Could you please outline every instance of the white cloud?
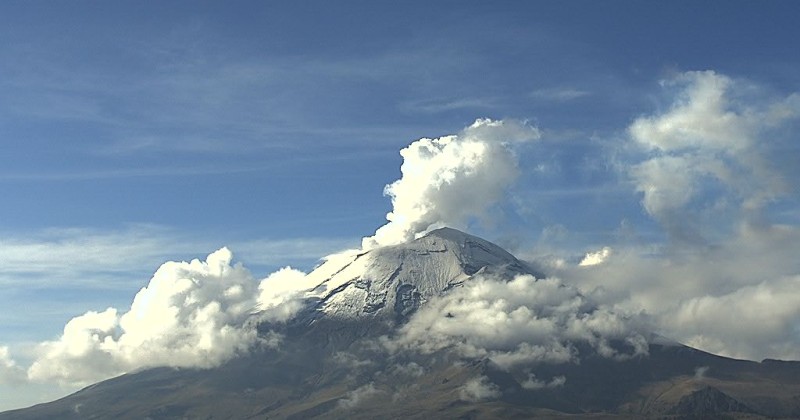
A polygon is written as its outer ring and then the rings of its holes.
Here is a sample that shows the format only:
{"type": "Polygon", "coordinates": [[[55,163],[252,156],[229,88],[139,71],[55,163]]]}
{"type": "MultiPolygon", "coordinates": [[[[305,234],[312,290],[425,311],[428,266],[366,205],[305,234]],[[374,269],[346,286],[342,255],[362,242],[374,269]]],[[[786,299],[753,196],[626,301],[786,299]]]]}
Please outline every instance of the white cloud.
{"type": "Polygon", "coordinates": [[[674,310],[662,315],[660,323],[669,334],[680,337],[682,341],[689,345],[699,347],[717,354],[749,358],[759,353],[765,353],[775,358],[800,359],[800,331],[798,327],[800,321],[800,274],[743,287],[729,293],[700,296],[682,301],[674,310]]]}
{"type": "Polygon", "coordinates": [[[643,193],[644,197],[642,203],[648,213],[657,217],[665,216],[670,212],[683,208],[690,200],[694,194],[696,179],[699,175],[697,167],[690,157],[682,157],[667,156],[649,160],[633,167],[631,173],[637,182],[637,191],[643,193]]]}
{"type": "Polygon", "coordinates": [[[699,227],[711,229],[722,220],[741,215],[754,218],[770,200],[787,194],[787,166],[773,165],[769,160],[773,153],[785,145],[785,136],[774,135],[785,123],[800,116],[800,104],[795,94],[783,99],[763,98],[767,95],[756,87],[710,71],[684,73],[663,85],[671,90],[678,89],[671,108],[664,113],[637,118],[628,129],[631,140],[648,155],[643,161],[630,167],[629,172],[637,191],[643,194],[642,203],[646,211],[664,226],[674,239],[700,238],[704,236],[699,227]]]}
{"type": "Polygon", "coordinates": [[[524,382],[520,383],[523,388],[531,390],[536,390],[548,388],[556,388],[562,386],[566,383],[566,376],[558,376],[554,377],[548,382],[537,379],[534,374],[529,374],[528,378],[524,382]]]}
{"type": "Polygon", "coordinates": [[[645,311],[657,333],[713,353],[754,360],[769,358],[800,359],[800,336],[796,327],[800,322],[800,263],[796,257],[796,244],[800,242],[800,228],[787,226],[758,227],[744,224],[735,233],[712,247],[689,247],[639,246],[619,248],[602,264],[593,266],[552,266],[553,273],[605,303],[626,311],[645,311]]]}
{"type": "Polygon", "coordinates": [[[260,317],[263,320],[284,322],[288,320],[303,308],[302,292],[312,285],[306,280],[306,273],[288,267],[284,267],[261,281],[258,287],[259,292],[258,299],[258,309],[263,312],[260,317]]]}
{"type": "Polygon", "coordinates": [[[584,90],[568,87],[562,88],[551,88],[539,89],[532,92],[531,95],[534,98],[550,101],[563,102],[571,101],[577,99],[591,95],[591,92],[584,90]]]}
{"type": "Polygon", "coordinates": [[[435,113],[439,113],[457,110],[468,109],[481,109],[492,108],[496,106],[497,98],[460,98],[458,99],[433,99],[412,101],[401,104],[400,108],[405,111],[412,112],[435,113]]]}
{"type": "Polygon", "coordinates": [[[660,334],[714,353],[750,359],[777,358],[800,358],[800,338],[795,327],[800,321],[796,308],[800,299],[794,292],[800,271],[794,251],[800,235],[795,219],[783,217],[780,221],[790,220],[796,224],[776,224],[777,208],[795,206],[800,196],[788,184],[798,175],[796,163],[790,163],[796,140],[792,131],[800,114],[800,102],[797,94],[777,98],[759,85],[709,71],[685,73],[663,83],[671,105],[663,112],[640,117],[628,127],[629,138],[639,154],[622,166],[642,198],[642,207],[668,233],[669,243],[614,245],[614,253],[606,257],[603,264],[579,267],[568,264],[550,264],[553,273],[607,304],[628,311],[645,311],[660,334]]]}
{"type": "Polygon", "coordinates": [[[509,144],[536,139],[540,136],[539,130],[523,122],[512,120],[501,120],[479,119],[459,134],[432,139],[424,138],[414,142],[400,152],[403,158],[401,169],[402,177],[385,188],[385,194],[392,199],[393,209],[387,216],[388,223],[377,230],[374,236],[365,238],[362,247],[366,249],[405,242],[434,226],[445,224],[456,227],[461,226],[471,218],[481,217],[487,209],[501,198],[518,175],[517,162],[509,144]]]}
{"type": "Polygon", "coordinates": [[[143,267],[153,267],[163,260],[162,254],[164,249],[172,249],[176,252],[182,252],[185,248],[180,247],[177,240],[169,235],[166,229],[150,225],[135,225],[123,230],[115,231],[104,231],[76,228],[48,229],[43,231],[12,235],[4,235],[0,240],[0,283],[11,284],[23,277],[28,287],[39,278],[43,281],[58,279],[63,287],[66,281],[77,283],[93,283],[98,273],[103,273],[103,286],[110,287],[110,280],[120,273],[143,270],[143,267]]]}
{"type": "Polygon", "coordinates": [[[477,402],[496,399],[500,397],[502,393],[497,385],[491,382],[487,376],[481,376],[480,377],[469,380],[459,389],[459,395],[462,400],[470,402],[477,402]]]}
{"type": "Polygon", "coordinates": [[[101,312],[90,311],[69,321],[58,340],[41,343],[38,350],[39,355],[28,370],[28,377],[35,381],[57,381],[67,383],[86,383],[106,378],[143,367],[161,366],[206,368],[216,366],[256,344],[276,345],[275,337],[269,336],[260,341],[254,328],[245,322],[259,306],[265,309],[262,318],[273,320],[285,320],[299,306],[279,304],[298,278],[302,279],[303,274],[287,268],[272,275],[259,284],[242,264],[232,264],[233,255],[226,247],[208,255],[206,261],[169,262],[162,265],[147,285],[136,294],[129,311],[121,314],[113,307],[101,312]]]}
{"type": "Polygon", "coordinates": [[[611,255],[612,251],[611,247],[605,247],[595,252],[591,252],[586,254],[583,259],[579,262],[579,266],[590,266],[604,263],[611,255]]]}
{"type": "MultiPolygon", "coordinates": [[[[82,228],[53,228],[39,231],[0,235],[0,286],[51,286],[57,281],[59,287],[77,287],[128,288],[132,279],[139,279],[171,256],[179,258],[218,248],[220,244],[163,226],[139,224],[116,230],[105,230],[82,228]]],[[[301,260],[315,261],[321,256],[345,248],[353,243],[347,239],[308,238],[235,240],[229,242],[250,265],[279,265],[301,260]]]]}
{"type": "Polygon", "coordinates": [[[0,384],[5,384],[5,385],[22,383],[25,379],[25,371],[15,363],[10,354],[8,346],[0,346],[0,384]]]}
{"type": "MultiPolygon", "coordinates": [[[[746,358],[779,357],[800,358],[799,311],[800,267],[793,252],[800,240],[797,227],[754,223],[754,215],[776,196],[794,194],[786,189],[786,173],[765,163],[776,146],[767,134],[800,115],[799,95],[743,105],[741,83],[713,72],[689,72],[664,85],[679,90],[672,107],[664,113],[638,118],[627,131],[643,158],[626,168],[646,210],[676,238],[686,237],[705,222],[733,212],[737,232],[706,249],[656,246],[656,253],[613,247],[586,254],[576,268],[562,258],[550,266],[565,280],[581,286],[583,294],[557,280],[521,276],[507,283],[481,278],[421,308],[397,334],[383,343],[391,348],[430,352],[447,348],[469,357],[488,357],[502,367],[533,363],[561,363],[574,361],[578,355],[573,341],[586,341],[601,355],[618,359],[647,352],[640,320],[623,314],[645,311],[661,333],[706,350],[746,358]],[[623,353],[609,345],[610,339],[626,341],[630,347],[623,353]]],[[[263,319],[282,322],[302,307],[302,294],[311,280],[304,273],[287,267],[258,282],[223,249],[200,261],[164,264],[147,286],[138,293],[128,313],[111,308],[98,312],[91,311],[68,322],[60,338],[40,344],[38,358],[27,371],[30,379],[82,384],[149,365],[213,367],[260,341],[245,321],[258,308],[263,319]]],[[[482,216],[502,198],[519,173],[513,144],[539,138],[539,130],[521,121],[480,119],[459,134],[433,139],[422,138],[403,149],[402,177],[385,188],[394,206],[387,223],[362,243],[364,248],[400,243],[441,224],[459,226],[482,216]]],[[[151,226],[108,234],[83,230],[50,231],[37,238],[0,240],[0,281],[9,282],[21,273],[42,276],[72,266],[71,279],[84,273],[121,272],[148,265],[165,249],[193,252],[182,240],[151,226]]],[[[315,257],[329,251],[315,251],[316,240],[248,242],[253,255],[264,255],[263,264],[292,256],[315,257]]],[[[497,398],[497,387],[478,377],[461,391],[465,399],[497,398]]],[[[18,378],[22,369],[13,362],[6,348],[0,347],[0,378],[18,378]]],[[[372,385],[353,391],[341,404],[353,405],[376,390],[372,385]]],[[[562,376],[546,381],[528,377],[530,389],[563,385],[562,376]]],[[[269,345],[275,345],[280,337],[268,336],[269,345]]]]}
{"type": "MultiPolygon", "coordinates": [[[[152,321],[152,325],[135,325],[133,312],[125,313],[131,302],[131,284],[141,285],[165,259],[167,250],[173,256],[196,255],[200,249],[216,249],[217,243],[169,228],[152,225],[130,225],[121,229],[54,228],[25,233],[6,233],[0,237],[0,290],[5,308],[13,308],[1,314],[5,325],[27,325],[30,338],[42,343],[7,342],[15,351],[16,364],[3,363],[0,386],[9,387],[8,380],[27,382],[10,397],[2,399],[0,405],[10,408],[54,398],[74,390],[76,386],[103,379],[141,367],[156,366],[210,366],[239,351],[245,351],[253,335],[244,320],[250,314],[240,314],[235,306],[255,308],[260,297],[264,302],[260,319],[280,322],[299,308],[301,300],[293,298],[291,276],[283,277],[287,273],[303,274],[288,268],[267,277],[262,285],[243,268],[231,265],[216,279],[207,276],[181,293],[196,297],[197,303],[179,302],[181,292],[174,290],[180,278],[195,278],[204,274],[192,271],[197,263],[166,263],[137,298],[151,301],[148,305],[136,304],[141,316],[152,321]],[[25,307],[17,295],[47,303],[25,307]],[[136,349],[134,336],[146,342],[136,349]],[[284,299],[286,304],[276,305],[275,299],[284,299]],[[65,301],[62,290],[73,297],[65,301]],[[130,319],[122,329],[121,318],[130,319]],[[219,330],[209,330],[215,323],[219,330]]],[[[324,255],[354,242],[340,239],[293,238],[231,241],[249,263],[268,267],[278,263],[310,263],[324,255]]],[[[280,344],[281,336],[269,332],[256,342],[271,348],[280,344]]]]}
{"type": "Polygon", "coordinates": [[[539,279],[527,275],[519,276],[508,282],[486,278],[475,278],[464,286],[426,304],[401,328],[396,337],[384,339],[384,344],[391,350],[402,349],[427,353],[449,348],[466,357],[489,358],[503,368],[532,363],[564,363],[576,360],[579,355],[573,344],[579,341],[588,343],[601,355],[612,358],[625,358],[635,354],[646,354],[647,348],[639,320],[621,315],[596,305],[573,288],[566,286],[556,279],[539,279]],[[621,353],[610,346],[612,340],[626,341],[631,348],[621,353]]]}
{"type": "Polygon", "coordinates": [[[629,128],[630,133],[634,140],[649,148],[664,151],[673,151],[691,149],[713,149],[735,153],[748,147],[752,140],[752,125],[749,111],[737,111],[733,109],[727,94],[734,82],[726,76],[710,71],[684,73],[672,80],[664,82],[665,85],[682,88],[670,110],[662,115],[638,118],[629,128]]]}
{"type": "Polygon", "coordinates": [[[338,401],[339,407],[345,409],[351,409],[356,407],[360,404],[378,394],[384,392],[375,387],[373,383],[369,383],[347,393],[346,396],[338,401]]]}

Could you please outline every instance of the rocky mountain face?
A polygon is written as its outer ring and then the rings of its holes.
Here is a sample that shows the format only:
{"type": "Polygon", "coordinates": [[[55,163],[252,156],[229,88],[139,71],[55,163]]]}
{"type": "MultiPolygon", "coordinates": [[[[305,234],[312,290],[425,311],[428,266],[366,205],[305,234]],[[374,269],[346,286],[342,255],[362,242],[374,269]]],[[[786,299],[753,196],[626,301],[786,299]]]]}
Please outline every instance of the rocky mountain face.
{"type": "Polygon", "coordinates": [[[718,417],[723,413],[734,413],[751,414],[756,412],[746,405],[715,388],[708,386],[681,398],[678,402],[668,413],[687,418],[705,419],[718,417]]]}
{"type": "MultiPolygon", "coordinates": [[[[564,359],[538,357],[552,337],[532,335],[531,342],[508,344],[515,356],[527,356],[512,363],[480,350],[465,338],[423,350],[393,345],[395,338],[420,316],[435,317],[420,334],[434,336],[435,323],[453,321],[460,313],[425,311],[451,295],[467,300],[466,287],[487,277],[499,282],[512,282],[520,276],[543,278],[542,274],[494,244],[452,229],[440,229],[410,243],[332,258],[307,276],[308,288],[298,295],[304,307],[288,322],[266,322],[255,313],[252,322],[263,337],[280,337],[277,346],[260,346],[213,369],[150,369],[103,381],[57,401],[0,414],[0,419],[89,418],[257,418],[505,418],[509,417],[676,418],[744,417],[749,418],[800,417],[800,362],[765,361],[761,363],[723,358],[652,336],[643,352],[617,353],[608,350],[631,345],[611,337],[606,344],[597,329],[588,336],[569,335],[572,328],[595,311],[576,294],[565,294],[564,303],[553,299],[563,295],[553,292],[546,304],[564,313],[574,306],[578,312],[564,316],[569,341],[564,359]]],[[[524,317],[518,328],[544,323],[555,309],[524,317]]],[[[504,313],[507,318],[534,311],[539,302],[504,313]]],[[[493,334],[493,341],[507,339],[501,334],[493,334]]],[[[470,324],[457,325],[468,332],[470,324]]],[[[498,306],[508,298],[492,301],[498,306]]],[[[485,288],[498,283],[480,283],[485,288]]]]}

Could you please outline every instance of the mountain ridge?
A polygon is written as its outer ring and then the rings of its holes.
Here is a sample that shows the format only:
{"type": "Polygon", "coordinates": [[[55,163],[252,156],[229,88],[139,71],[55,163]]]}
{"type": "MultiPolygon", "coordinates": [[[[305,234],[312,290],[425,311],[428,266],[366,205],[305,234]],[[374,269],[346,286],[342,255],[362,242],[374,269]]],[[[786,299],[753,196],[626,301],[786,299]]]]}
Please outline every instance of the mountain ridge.
{"type": "MultiPolygon", "coordinates": [[[[280,336],[277,346],[261,346],[211,369],[153,368],[127,374],[91,385],[57,401],[0,413],[0,419],[81,418],[339,418],[413,417],[482,418],[546,416],[626,418],[660,416],[671,418],[700,411],[713,416],[735,415],[746,406],[751,418],[792,417],[800,413],[800,362],[740,361],[706,353],[662,338],[649,339],[646,353],[603,353],[603,349],[623,348],[631,344],[613,336],[603,345],[602,330],[591,330],[587,338],[570,338],[568,359],[523,359],[505,364],[494,361],[492,352],[481,352],[466,338],[442,345],[423,351],[391,344],[421,317],[431,321],[420,336],[436,338],[436,325],[460,322],[461,316],[508,303],[515,293],[521,295],[510,308],[491,321],[490,332],[524,315],[523,323],[512,324],[511,332],[542,324],[561,313],[564,328],[574,328],[580,322],[601,320],[576,291],[546,294],[567,287],[549,280],[495,244],[450,228],[435,230],[409,243],[338,256],[329,260],[308,275],[307,289],[300,295],[307,306],[288,322],[254,320],[261,336],[280,336]],[[497,293],[503,284],[510,288],[495,300],[479,301],[454,315],[442,301],[454,305],[479,293],[497,293]],[[524,287],[541,287],[531,298],[545,294],[542,301],[527,302],[524,287]],[[716,391],[693,394],[710,386],[716,391]]],[[[532,335],[531,342],[505,345],[508,351],[537,355],[554,337],[532,335]]],[[[464,332],[482,326],[459,323],[464,332]]]]}

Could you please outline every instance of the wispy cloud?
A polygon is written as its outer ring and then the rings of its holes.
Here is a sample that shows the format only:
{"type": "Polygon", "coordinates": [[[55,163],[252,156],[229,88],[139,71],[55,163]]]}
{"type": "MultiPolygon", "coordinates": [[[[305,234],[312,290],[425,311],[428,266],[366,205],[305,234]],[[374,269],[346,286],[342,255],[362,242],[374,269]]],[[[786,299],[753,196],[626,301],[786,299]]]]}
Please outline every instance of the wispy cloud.
{"type": "Polygon", "coordinates": [[[265,158],[263,162],[254,163],[228,162],[212,162],[191,165],[170,163],[156,164],[150,167],[146,167],[107,169],[79,167],[68,170],[14,171],[0,171],[0,183],[7,182],[52,182],[81,181],[122,178],[173,177],[189,177],[203,175],[230,175],[252,173],[262,173],[274,171],[301,164],[311,164],[327,162],[342,162],[374,158],[385,157],[386,153],[381,150],[350,149],[332,152],[328,154],[302,154],[290,153],[283,159],[265,158]]]}
{"type": "Polygon", "coordinates": [[[534,90],[530,95],[531,97],[539,100],[561,102],[571,101],[591,95],[591,91],[568,87],[562,87],[560,88],[546,88],[534,90]]]}
{"type": "Polygon", "coordinates": [[[711,71],[684,73],[662,83],[674,96],[670,110],[656,115],[640,117],[631,124],[628,131],[633,143],[645,150],[646,158],[629,169],[630,176],[642,198],[643,208],[677,240],[704,240],[710,229],[742,218],[749,222],[761,217],[770,203],[790,193],[788,182],[796,176],[797,167],[776,164],[770,160],[776,152],[794,139],[790,136],[781,135],[777,129],[800,117],[800,102],[791,95],[786,98],[771,98],[760,88],[711,71]]]}
{"type": "MultiPolygon", "coordinates": [[[[387,131],[398,128],[365,124],[362,117],[366,111],[376,112],[369,97],[357,87],[367,83],[388,87],[406,87],[416,94],[430,91],[443,80],[441,76],[469,59],[435,47],[416,48],[397,46],[367,55],[303,56],[285,53],[272,54],[267,57],[248,54],[246,48],[219,52],[211,45],[197,42],[206,36],[203,25],[185,24],[183,28],[134,40],[124,39],[126,55],[119,60],[133,60],[139,67],[129,69],[117,63],[97,63],[96,67],[74,62],[71,54],[49,54],[59,45],[46,43],[22,55],[23,45],[11,45],[1,51],[8,59],[0,71],[4,81],[0,85],[0,109],[19,122],[58,124],[65,121],[93,130],[92,137],[71,145],[71,152],[118,154],[136,154],[167,151],[182,151],[202,153],[246,153],[276,146],[294,147],[309,133],[315,142],[319,134],[345,142],[375,141],[388,138],[387,131]],[[420,78],[416,75],[432,73],[431,77],[420,78]]],[[[485,106],[474,99],[434,101],[422,106],[430,111],[485,106]]]]}
{"type": "Polygon", "coordinates": [[[648,313],[659,333],[704,350],[728,356],[759,360],[766,357],[798,359],[800,344],[795,326],[800,322],[797,292],[800,268],[794,255],[800,236],[800,225],[785,209],[796,207],[800,199],[797,189],[787,188],[787,181],[798,177],[797,166],[786,164],[785,155],[791,151],[795,138],[791,133],[800,117],[796,94],[777,98],[758,84],[709,71],[681,73],[661,84],[668,104],[664,111],[635,119],[628,129],[628,137],[608,146],[616,153],[614,164],[631,181],[620,183],[634,189],[641,198],[641,208],[667,235],[665,239],[645,239],[640,235],[647,223],[626,224],[627,233],[620,231],[595,265],[580,265],[581,256],[539,259],[566,282],[580,286],[584,292],[618,308],[648,313]]]}
{"type": "Polygon", "coordinates": [[[481,113],[485,112],[485,110],[497,107],[498,98],[459,98],[457,99],[428,99],[404,102],[399,105],[401,110],[411,113],[427,113],[434,114],[457,110],[472,110],[481,113]]]}
{"type": "MultiPolygon", "coordinates": [[[[191,259],[205,254],[225,244],[215,243],[210,239],[156,225],[132,225],[124,229],[111,231],[85,228],[48,229],[24,234],[17,233],[0,237],[0,287],[24,287],[28,288],[71,287],[131,288],[130,279],[138,277],[143,281],[163,262],[177,258],[191,259]]],[[[258,266],[283,265],[292,261],[314,261],[325,255],[353,245],[352,240],[336,238],[294,238],[273,240],[265,239],[239,241],[227,245],[243,255],[248,264],[258,266]]]]}

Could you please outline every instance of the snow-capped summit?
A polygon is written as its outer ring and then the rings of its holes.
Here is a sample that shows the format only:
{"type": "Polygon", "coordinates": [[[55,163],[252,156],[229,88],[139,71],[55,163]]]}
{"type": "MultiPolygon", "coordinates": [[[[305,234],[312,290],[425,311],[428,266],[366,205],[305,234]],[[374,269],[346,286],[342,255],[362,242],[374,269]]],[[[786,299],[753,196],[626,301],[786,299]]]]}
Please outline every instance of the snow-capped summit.
{"type": "Polygon", "coordinates": [[[535,274],[526,265],[498,246],[487,241],[451,228],[441,228],[408,243],[378,248],[362,253],[355,253],[331,259],[309,275],[316,285],[307,296],[318,301],[314,313],[337,317],[378,316],[402,320],[412,313],[423,303],[433,297],[441,295],[453,288],[458,287],[475,275],[488,274],[510,278],[517,274],[535,274]]]}
{"type": "Polygon", "coordinates": [[[597,418],[703,417],[796,418],[800,410],[800,363],[780,361],[749,362],[713,355],[663,339],[641,341],[638,326],[607,308],[599,308],[556,279],[543,279],[506,251],[482,239],[451,229],[439,229],[409,243],[335,255],[293,287],[288,304],[303,307],[289,322],[263,320],[258,314],[251,319],[263,341],[219,366],[203,369],[152,368],[101,381],[61,400],[0,414],[0,419],[167,418],[391,418],[424,417],[445,418],[564,417],[597,418]],[[429,304],[415,312],[428,299],[429,304]]]}

